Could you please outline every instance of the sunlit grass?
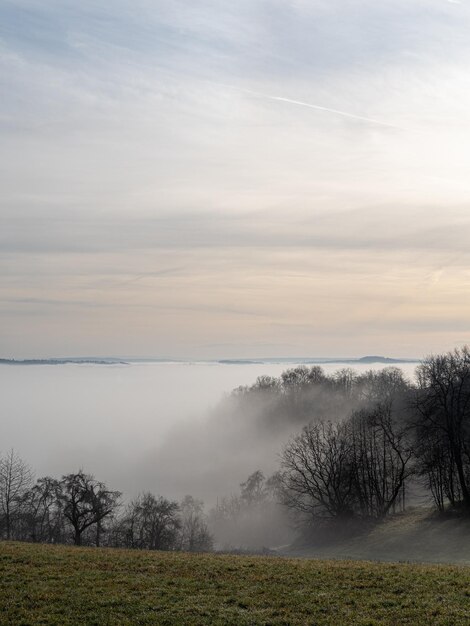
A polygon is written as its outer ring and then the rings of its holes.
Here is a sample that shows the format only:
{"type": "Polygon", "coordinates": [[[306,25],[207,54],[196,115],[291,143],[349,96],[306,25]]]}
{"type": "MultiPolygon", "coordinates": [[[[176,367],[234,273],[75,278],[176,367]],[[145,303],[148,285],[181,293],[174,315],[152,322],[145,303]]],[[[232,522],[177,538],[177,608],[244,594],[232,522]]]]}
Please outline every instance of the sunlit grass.
{"type": "Polygon", "coordinates": [[[259,557],[151,552],[0,543],[0,623],[11,625],[177,625],[315,625],[434,624],[456,626],[470,624],[470,568],[461,567],[340,561],[324,561],[259,557]]]}

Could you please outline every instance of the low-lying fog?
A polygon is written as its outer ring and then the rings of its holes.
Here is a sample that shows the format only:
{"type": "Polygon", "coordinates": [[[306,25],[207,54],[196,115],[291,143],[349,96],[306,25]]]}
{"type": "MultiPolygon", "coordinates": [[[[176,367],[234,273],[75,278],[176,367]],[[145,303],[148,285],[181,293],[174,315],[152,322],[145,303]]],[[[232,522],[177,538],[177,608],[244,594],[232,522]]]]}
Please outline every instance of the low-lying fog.
{"type": "MultiPolygon", "coordinates": [[[[179,499],[188,492],[212,505],[216,497],[237,491],[239,485],[253,470],[262,469],[267,475],[277,468],[277,455],[287,436],[287,432],[262,431],[245,416],[218,419],[216,408],[224,394],[241,385],[250,385],[261,375],[278,376],[292,364],[255,363],[251,364],[186,363],[136,363],[128,365],[0,365],[0,453],[13,447],[34,469],[37,476],[50,475],[58,476],[82,468],[124,493],[126,498],[145,490],[179,499]]],[[[358,371],[381,369],[383,365],[358,364],[353,367],[358,371]]],[[[413,375],[415,364],[399,364],[409,378],[413,375]]],[[[328,374],[344,365],[331,363],[322,366],[328,374]]]]}

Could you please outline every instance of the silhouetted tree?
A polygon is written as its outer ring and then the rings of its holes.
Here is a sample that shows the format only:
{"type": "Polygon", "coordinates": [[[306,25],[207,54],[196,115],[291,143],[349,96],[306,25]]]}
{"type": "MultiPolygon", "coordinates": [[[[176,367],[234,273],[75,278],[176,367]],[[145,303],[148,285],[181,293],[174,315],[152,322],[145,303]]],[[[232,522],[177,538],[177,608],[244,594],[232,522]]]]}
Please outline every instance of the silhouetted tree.
{"type": "Polygon", "coordinates": [[[257,470],[248,477],[247,480],[240,485],[241,491],[241,499],[249,505],[262,502],[266,496],[265,477],[262,471],[257,470]]]}
{"type": "Polygon", "coordinates": [[[357,511],[363,517],[380,519],[396,508],[397,503],[403,511],[405,504],[405,488],[407,479],[411,476],[413,449],[405,427],[394,423],[390,402],[383,405],[377,405],[375,409],[356,413],[349,420],[352,443],[352,469],[354,476],[354,491],[357,502],[357,511]]]}
{"type": "Polygon", "coordinates": [[[351,516],[354,510],[355,500],[351,431],[344,423],[318,422],[304,427],[301,433],[287,445],[282,454],[282,462],[285,503],[290,507],[307,514],[311,519],[322,518],[345,518],[351,516]]]}
{"type": "Polygon", "coordinates": [[[25,494],[30,486],[33,478],[33,474],[31,468],[12,450],[0,460],[0,515],[5,531],[6,540],[13,538],[14,532],[14,524],[19,515],[25,494]]]}
{"type": "Polygon", "coordinates": [[[470,351],[467,346],[459,350],[442,355],[428,357],[417,368],[418,388],[416,394],[416,405],[417,417],[415,425],[418,442],[427,441],[432,444],[433,454],[424,446],[419,446],[422,474],[427,475],[428,486],[434,485],[432,491],[438,506],[442,506],[442,498],[443,492],[453,505],[463,505],[466,509],[470,509],[470,351]]]}
{"type": "Polygon", "coordinates": [[[287,445],[282,456],[282,477],[284,502],[291,508],[307,514],[310,520],[329,518],[342,519],[354,516],[379,519],[388,514],[398,503],[404,508],[405,484],[412,472],[411,463],[413,452],[405,428],[394,423],[390,405],[378,406],[373,410],[359,412],[336,424],[325,422],[313,423],[303,429],[302,433],[287,445]]]}
{"type": "Polygon", "coordinates": [[[127,547],[155,550],[170,550],[177,548],[178,532],[181,526],[178,503],[159,496],[157,497],[148,492],[141,495],[128,506],[122,524],[127,547]]]}
{"type": "Polygon", "coordinates": [[[34,542],[41,542],[52,543],[65,541],[64,532],[64,524],[65,522],[62,507],[62,502],[59,497],[60,491],[60,484],[58,480],[50,477],[45,477],[37,480],[36,484],[24,494],[24,512],[23,521],[25,538],[34,542]]]}
{"type": "Polygon", "coordinates": [[[208,528],[204,514],[203,502],[195,499],[192,496],[188,495],[183,498],[180,507],[180,517],[181,521],[179,547],[182,550],[193,552],[194,551],[202,552],[212,550],[213,544],[213,538],[208,528]]]}
{"type": "Polygon", "coordinates": [[[97,525],[97,535],[96,542],[99,546],[99,526],[106,517],[111,515],[119,505],[120,492],[108,490],[104,483],[95,480],[93,476],[80,471],[76,473],[63,476],[59,484],[58,498],[62,505],[65,518],[69,521],[73,529],[73,538],[75,545],[81,545],[83,532],[93,525],[97,525]]]}

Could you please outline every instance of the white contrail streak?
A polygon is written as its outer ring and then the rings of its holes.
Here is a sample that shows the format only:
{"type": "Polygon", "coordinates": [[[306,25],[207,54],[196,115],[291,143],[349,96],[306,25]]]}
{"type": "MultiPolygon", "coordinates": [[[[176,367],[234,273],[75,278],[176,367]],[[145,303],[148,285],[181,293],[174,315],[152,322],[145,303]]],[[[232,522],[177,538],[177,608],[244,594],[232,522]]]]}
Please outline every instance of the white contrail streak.
{"type": "Polygon", "coordinates": [[[350,113],[343,111],[295,100],[283,97],[257,94],[260,97],[267,98],[276,101],[284,102],[300,106],[302,106],[339,115],[350,118],[374,124],[380,125],[397,129],[401,129],[402,128],[390,123],[350,113]]]}
{"type": "Polygon", "coordinates": [[[236,87],[232,85],[224,85],[219,83],[220,86],[224,86],[237,91],[249,94],[258,98],[281,102],[301,106],[350,118],[376,125],[402,130],[406,130],[406,129],[397,125],[372,118],[370,118],[331,108],[279,96],[276,96],[265,94],[244,88],[236,87]]]}

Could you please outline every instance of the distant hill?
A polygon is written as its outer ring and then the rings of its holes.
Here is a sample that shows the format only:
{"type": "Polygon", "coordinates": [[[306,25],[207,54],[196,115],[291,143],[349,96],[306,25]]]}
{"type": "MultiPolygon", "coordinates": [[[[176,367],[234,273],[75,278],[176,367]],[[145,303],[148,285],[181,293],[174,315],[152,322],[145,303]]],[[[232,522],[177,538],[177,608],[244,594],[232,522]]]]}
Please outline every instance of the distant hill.
{"type": "Polygon", "coordinates": [[[109,365],[139,363],[188,363],[234,365],[257,365],[268,364],[299,365],[312,365],[345,364],[349,365],[360,364],[383,364],[388,365],[404,363],[419,363],[417,359],[401,359],[378,356],[366,356],[358,358],[323,358],[289,357],[250,359],[223,359],[201,360],[159,358],[126,358],[104,357],[71,357],[49,358],[16,359],[0,358],[0,365],[49,365],[82,364],[109,365]]]}
{"type": "Polygon", "coordinates": [[[375,363],[392,364],[396,364],[406,362],[414,363],[419,361],[412,359],[399,359],[380,356],[365,356],[353,361],[359,363],[371,364],[375,363]]]}
{"type": "Polygon", "coordinates": [[[25,359],[21,360],[0,358],[0,364],[9,365],[53,365],[76,364],[94,364],[101,365],[124,364],[128,362],[116,359],[72,358],[61,358],[39,359],[25,359]]]}
{"type": "Polygon", "coordinates": [[[311,365],[344,364],[388,364],[419,363],[419,359],[405,358],[395,358],[380,356],[363,356],[365,357],[351,358],[347,357],[345,358],[339,357],[335,358],[321,357],[301,357],[297,358],[293,357],[289,357],[250,359],[223,359],[216,361],[221,364],[279,364],[290,365],[294,364],[311,365]]]}

